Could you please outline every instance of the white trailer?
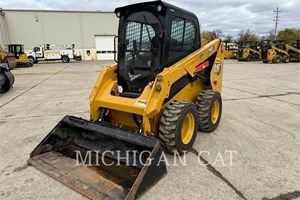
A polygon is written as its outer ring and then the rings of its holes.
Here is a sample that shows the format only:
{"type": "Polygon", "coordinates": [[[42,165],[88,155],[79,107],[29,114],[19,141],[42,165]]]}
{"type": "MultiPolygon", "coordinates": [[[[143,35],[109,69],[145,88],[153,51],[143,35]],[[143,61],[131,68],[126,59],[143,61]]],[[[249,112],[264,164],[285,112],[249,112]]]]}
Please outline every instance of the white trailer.
{"type": "Polygon", "coordinates": [[[77,61],[81,60],[81,56],[75,54],[74,45],[75,44],[69,45],[62,45],[48,44],[44,44],[46,45],[41,45],[37,47],[34,47],[33,51],[28,53],[28,57],[32,62],[36,63],[39,61],[49,61],[62,60],[63,63],[67,63],[72,59],[77,61]]]}

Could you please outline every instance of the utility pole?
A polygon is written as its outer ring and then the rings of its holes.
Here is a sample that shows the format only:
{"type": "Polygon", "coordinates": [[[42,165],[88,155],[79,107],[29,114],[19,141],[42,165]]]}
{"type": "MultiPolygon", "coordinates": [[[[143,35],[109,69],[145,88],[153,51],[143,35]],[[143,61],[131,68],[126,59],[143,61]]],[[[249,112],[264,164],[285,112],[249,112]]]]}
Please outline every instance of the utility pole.
{"type": "Polygon", "coordinates": [[[278,6],[275,11],[274,9],[273,12],[277,13],[276,14],[273,20],[274,22],[275,20],[275,41],[277,37],[277,29],[279,22],[279,12],[281,12],[281,10],[279,10],[278,6]]]}

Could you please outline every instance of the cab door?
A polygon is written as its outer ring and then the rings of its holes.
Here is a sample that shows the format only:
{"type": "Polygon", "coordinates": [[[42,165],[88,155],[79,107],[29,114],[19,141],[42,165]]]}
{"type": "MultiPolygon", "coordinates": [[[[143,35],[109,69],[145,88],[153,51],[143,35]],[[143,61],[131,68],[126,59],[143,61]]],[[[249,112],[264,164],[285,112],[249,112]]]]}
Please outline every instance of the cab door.
{"type": "Polygon", "coordinates": [[[36,57],[37,58],[44,58],[44,54],[43,49],[42,47],[35,47],[34,49],[36,57]]]}

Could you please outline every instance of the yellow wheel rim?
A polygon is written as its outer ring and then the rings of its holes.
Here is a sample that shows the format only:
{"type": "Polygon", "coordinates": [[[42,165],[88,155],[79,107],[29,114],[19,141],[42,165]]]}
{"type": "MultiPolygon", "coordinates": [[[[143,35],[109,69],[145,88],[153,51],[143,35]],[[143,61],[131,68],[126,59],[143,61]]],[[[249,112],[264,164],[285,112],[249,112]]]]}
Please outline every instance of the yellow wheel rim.
{"type": "Polygon", "coordinates": [[[181,137],[183,144],[188,144],[191,140],[193,136],[195,127],[195,121],[194,117],[192,113],[188,113],[185,117],[182,124],[181,129],[181,137]]]}
{"type": "Polygon", "coordinates": [[[219,116],[220,110],[220,105],[218,100],[215,100],[212,107],[211,114],[211,120],[214,125],[217,121],[219,116]]]}

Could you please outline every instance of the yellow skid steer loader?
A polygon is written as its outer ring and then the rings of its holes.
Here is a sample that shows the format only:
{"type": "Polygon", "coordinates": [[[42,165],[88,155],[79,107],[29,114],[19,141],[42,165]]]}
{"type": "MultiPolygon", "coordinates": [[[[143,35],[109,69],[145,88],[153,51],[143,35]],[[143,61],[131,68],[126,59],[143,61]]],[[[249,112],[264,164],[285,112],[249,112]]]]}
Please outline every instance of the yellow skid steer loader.
{"type": "Polygon", "coordinates": [[[283,63],[288,63],[290,59],[290,57],[287,51],[286,50],[286,46],[284,42],[284,41],[275,40],[277,41],[268,40],[262,40],[261,43],[261,59],[263,62],[264,63],[269,63],[270,61],[277,64],[282,62],[283,63]]]}
{"type": "Polygon", "coordinates": [[[260,52],[258,48],[258,42],[250,41],[246,41],[244,42],[240,42],[239,45],[237,57],[238,61],[258,61],[260,58],[260,52]]]}
{"type": "Polygon", "coordinates": [[[119,19],[119,26],[118,35],[115,39],[117,50],[115,57],[117,64],[104,68],[101,72],[90,95],[90,121],[72,116],[65,116],[39,145],[33,150],[28,161],[31,165],[86,196],[92,199],[135,199],[147,190],[166,174],[166,165],[162,157],[163,151],[183,153],[191,149],[198,131],[212,132],[217,128],[221,118],[222,104],[221,96],[223,69],[223,44],[219,38],[201,47],[199,22],[195,14],[169,4],[159,1],[149,2],[125,6],[115,10],[116,15],[119,19]]]}
{"type": "Polygon", "coordinates": [[[300,40],[298,40],[294,41],[291,45],[286,44],[286,50],[288,53],[290,57],[290,61],[295,62],[300,62],[300,40]]]}
{"type": "Polygon", "coordinates": [[[18,67],[31,67],[33,66],[33,62],[32,62],[27,58],[27,54],[24,51],[24,45],[20,44],[11,44],[7,45],[7,48],[10,53],[14,54],[15,58],[17,64],[15,65],[18,67]]]}

